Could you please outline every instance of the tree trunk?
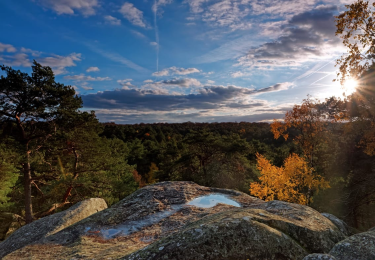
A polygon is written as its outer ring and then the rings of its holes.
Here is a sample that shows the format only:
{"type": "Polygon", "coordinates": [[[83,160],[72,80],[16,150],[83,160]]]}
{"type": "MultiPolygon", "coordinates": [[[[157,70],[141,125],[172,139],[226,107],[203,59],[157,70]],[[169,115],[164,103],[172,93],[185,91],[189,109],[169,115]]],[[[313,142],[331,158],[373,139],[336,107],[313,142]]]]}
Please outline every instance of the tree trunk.
{"type": "Polygon", "coordinates": [[[74,169],[74,175],[72,181],[65,194],[64,195],[63,199],[63,203],[68,203],[68,199],[71,194],[71,192],[73,188],[73,182],[77,179],[79,174],[78,173],[78,163],[79,155],[74,147],[73,146],[72,150],[74,154],[75,158],[74,169]]]}
{"type": "Polygon", "coordinates": [[[30,155],[28,150],[28,146],[26,146],[26,157],[27,159],[23,166],[24,178],[24,184],[25,204],[25,216],[26,224],[32,223],[33,219],[32,203],[31,196],[31,188],[32,180],[31,176],[30,159],[30,155]]]}

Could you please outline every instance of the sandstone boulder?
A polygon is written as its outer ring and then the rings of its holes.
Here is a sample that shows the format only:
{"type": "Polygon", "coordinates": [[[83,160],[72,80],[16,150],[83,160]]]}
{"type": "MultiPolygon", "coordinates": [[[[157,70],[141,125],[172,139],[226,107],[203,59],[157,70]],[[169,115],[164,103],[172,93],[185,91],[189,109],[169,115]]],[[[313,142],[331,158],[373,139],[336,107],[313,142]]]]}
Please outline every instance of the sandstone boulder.
{"type": "Polygon", "coordinates": [[[205,187],[189,182],[162,182],[142,188],[111,207],[89,217],[33,244],[20,249],[6,256],[3,260],[16,259],[111,259],[198,259],[204,256],[220,259],[300,259],[311,253],[327,253],[338,242],[346,237],[331,221],[310,207],[278,201],[266,202],[237,191],[205,187]],[[179,257],[186,254],[185,258],[179,257]]]}
{"type": "Polygon", "coordinates": [[[345,238],[344,234],[330,221],[316,211],[306,206],[279,201],[273,201],[258,205],[253,208],[231,210],[204,218],[189,225],[184,229],[141,250],[123,258],[124,259],[197,259],[210,259],[300,259],[312,252],[328,253],[335,243],[345,238]]]}
{"type": "Polygon", "coordinates": [[[375,259],[375,231],[369,231],[361,233],[349,237],[345,240],[341,241],[334,246],[330,252],[336,259],[341,260],[371,260],[375,259]]]}
{"type": "Polygon", "coordinates": [[[107,204],[103,199],[97,198],[92,198],[80,202],[66,210],[40,219],[22,227],[13,233],[4,241],[0,245],[0,258],[18,249],[52,235],[69,226],[85,218],[106,208],[107,208],[107,204]]]}

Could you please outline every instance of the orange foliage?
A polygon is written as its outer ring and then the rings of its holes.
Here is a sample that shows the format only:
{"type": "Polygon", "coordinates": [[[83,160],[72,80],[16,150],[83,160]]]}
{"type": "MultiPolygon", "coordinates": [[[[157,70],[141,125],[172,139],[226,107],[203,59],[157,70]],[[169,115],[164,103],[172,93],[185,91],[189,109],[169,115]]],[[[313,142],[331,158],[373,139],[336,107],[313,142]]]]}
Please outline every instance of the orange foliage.
{"type": "Polygon", "coordinates": [[[286,113],[284,119],[284,123],[275,120],[271,125],[271,130],[274,135],[274,139],[278,139],[281,135],[286,141],[289,136],[287,132],[288,128],[294,128],[300,133],[295,137],[294,141],[301,146],[306,157],[311,161],[315,150],[319,143],[323,141],[321,135],[323,132],[327,123],[327,122],[322,116],[316,108],[318,101],[307,98],[309,99],[304,99],[302,105],[295,105],[292,110],[286,113]]]}
{"type": "Polygon", "coordinates": [[[328,182],[324,180],[324,178],[318,175],[313,175],[313,169],[309,166],[305,159],[300,157],[296,154],[291,154],[284,162],[284,166],[278,167],[271,164],[264,156],[257,154],[257,167],[261,174],[260,178],[260,183],[255,182],[250,184],[250,193],[259,198],[269,201],[277,199],[278,200],[307,205],[311,202],[309,191],[313,190],[317,191],[320,189],[330,188],[328,182]]]}

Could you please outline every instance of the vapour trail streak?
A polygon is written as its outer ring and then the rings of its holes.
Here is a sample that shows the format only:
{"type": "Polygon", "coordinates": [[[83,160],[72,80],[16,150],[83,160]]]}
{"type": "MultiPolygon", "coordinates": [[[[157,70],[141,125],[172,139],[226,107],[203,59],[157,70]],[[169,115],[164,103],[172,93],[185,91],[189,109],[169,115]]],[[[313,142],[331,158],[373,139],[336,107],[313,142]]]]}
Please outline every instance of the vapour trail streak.
{"type": "Polygon", "coordinates": [[[155,36],[156,44],[157,42],[156,49],[156,69],[157,73],[159,71],[158,66],[159,68],[159,35],[157,21],[157,13],[158,7],[157,0],[154,0],[153,10],[154,12],[154,20],[155,36]]]}

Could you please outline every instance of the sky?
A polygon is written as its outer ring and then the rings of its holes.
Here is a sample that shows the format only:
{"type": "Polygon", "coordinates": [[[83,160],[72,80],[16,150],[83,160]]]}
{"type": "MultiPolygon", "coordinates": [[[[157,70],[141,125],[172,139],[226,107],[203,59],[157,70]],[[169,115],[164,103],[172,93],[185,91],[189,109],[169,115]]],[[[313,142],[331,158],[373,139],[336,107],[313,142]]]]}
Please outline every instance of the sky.
{"type": "Polygon", "coordinates": [[[346,10],[345,5],[354,2],[345,0],[121,0],[19,0],[15,1],[0,1],[0,63],[30,73],[33,60],[52,68],[56,76],[56,81],[74,87],[77,93],[83,99],[83,110],[95,110],[100,121],[122,124],[165,122],[257,122],[283,118],[284,113],[309,95],[321,100],[334,95],[339,96],[342,92],[340,85],[332,80],[336,78],[335,60],[347,51],[337,35],[334,16],[346,10]]]}

